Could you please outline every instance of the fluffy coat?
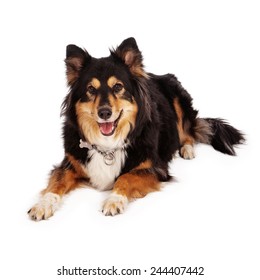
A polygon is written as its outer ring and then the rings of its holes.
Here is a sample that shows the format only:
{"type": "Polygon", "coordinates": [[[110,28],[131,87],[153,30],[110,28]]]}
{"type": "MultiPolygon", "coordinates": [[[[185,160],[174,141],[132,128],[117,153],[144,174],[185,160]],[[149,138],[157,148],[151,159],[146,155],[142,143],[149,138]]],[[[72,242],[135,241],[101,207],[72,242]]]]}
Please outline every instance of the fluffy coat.
{"type": "Polygon", "coordinates": [[[197,110],[193,109],[191,97],[174,75],[170,74],[159,76],[145,71],[143,65],[143,58],[134,38],[127,38],[118,48],[111,50],[111,56],[97,59],[89,55],[87,51],[73,45],[68,45],[65,62],[67,79],[70,90],[62,105],[62,114],[64,118],[63,134],[65,155],[63,161],[51,173],[47,188],[42,191],[40,201],[29,210],[29,216],[34,220],[48,219],[58,207],[63,195],[84,184],[103,190],[113,190],[102,206],[102,210],[105,215],[115,215],[124,211],[128,202],[135,198],[143,197],[150,192],[159,190],[161,181],[169,181],[168,165],[177,150],[184,159],[190,159],[194,158],[193,145],[197,142],[211,144],[215,150],[231,155],[235,155],[234,146],[245,141],[242,133],[221,119],[199,118],[197,110]]]}

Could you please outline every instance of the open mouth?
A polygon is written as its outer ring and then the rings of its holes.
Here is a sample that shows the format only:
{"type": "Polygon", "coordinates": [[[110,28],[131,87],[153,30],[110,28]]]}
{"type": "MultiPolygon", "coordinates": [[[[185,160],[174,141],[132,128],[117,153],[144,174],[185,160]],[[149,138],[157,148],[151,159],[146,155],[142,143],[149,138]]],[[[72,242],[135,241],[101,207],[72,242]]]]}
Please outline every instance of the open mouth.
{"type": "Polygon", "coordinates": [[[123,111],[122,109],[121,111],[118,118],[115,121],[111,122],[98,123],[100,130],[101,133],[105,136],[109,136],[113,135],[114,132],[122,115],[123,111]]]}

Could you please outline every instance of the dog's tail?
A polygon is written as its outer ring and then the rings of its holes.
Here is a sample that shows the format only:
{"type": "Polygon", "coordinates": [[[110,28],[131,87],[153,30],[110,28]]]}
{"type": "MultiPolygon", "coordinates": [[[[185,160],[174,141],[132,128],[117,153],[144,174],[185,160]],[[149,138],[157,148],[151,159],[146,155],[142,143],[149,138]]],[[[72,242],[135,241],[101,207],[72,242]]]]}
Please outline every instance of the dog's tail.
{"type": "Polygon", "coordinates": [[[196,118],[195,123],[194,132],[195,136],[195,140],[198,142],[212,145],[214,149],[226,154],[231,155],[236,155],[234,148],[235,145],[241,144],[245,142],[244,134],[226,122],[225,120],[217,118],[196,118]]]}

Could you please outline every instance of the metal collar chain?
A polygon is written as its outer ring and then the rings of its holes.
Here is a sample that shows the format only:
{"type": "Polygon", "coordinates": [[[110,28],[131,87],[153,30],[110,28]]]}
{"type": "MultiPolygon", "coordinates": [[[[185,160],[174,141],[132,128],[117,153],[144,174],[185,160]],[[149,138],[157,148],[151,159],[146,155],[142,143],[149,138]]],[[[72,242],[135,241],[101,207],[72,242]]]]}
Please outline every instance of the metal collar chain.
{"type": "Polygon", "coordinates": [[[92,145],[93,150],[94,149],[103,156],[103,159],[106,165],[113,165],[115,162],[115,155],[114,155],[116,150],[120,150],[118,149],[117,149],[110,151],[100,151],[97,147],[96,145],[92,145]]]}
{"type": "Polygon", "coordinates": [[[80,142],[79,147],[82,148],[88,148],[90,150],[94,149],[95,150],[100,154],[103,156],[104,163],[109,166],[114,164],[116,159],[115,158],[115,152],[118,150],[123,150],[126,148],[124,147],[123,147],[108,151],[103,151],[99,150],[97,146],[96,145],[92,145],[86,142],[81,139],[80,138],[80,142]]]}

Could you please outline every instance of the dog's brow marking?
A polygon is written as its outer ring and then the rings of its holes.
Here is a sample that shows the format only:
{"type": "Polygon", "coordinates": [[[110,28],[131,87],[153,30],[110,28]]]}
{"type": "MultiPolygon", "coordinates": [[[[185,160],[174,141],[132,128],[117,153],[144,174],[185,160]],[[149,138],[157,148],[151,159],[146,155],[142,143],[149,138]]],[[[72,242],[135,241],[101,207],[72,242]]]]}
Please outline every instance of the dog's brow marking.
{"type": "Polygon", "coordinates": [[[97,89],[99,89],[101,87],[101,83],[97,78],[93,78],[90,83],[90,85],[91,85],[97,89]]]}
{"type": "Polygon", "coordinates": [[[121,83],[124,84],[114,76],[111,76],[107,81],[108,86],[111,88],[117,83],[121,83]]]}

